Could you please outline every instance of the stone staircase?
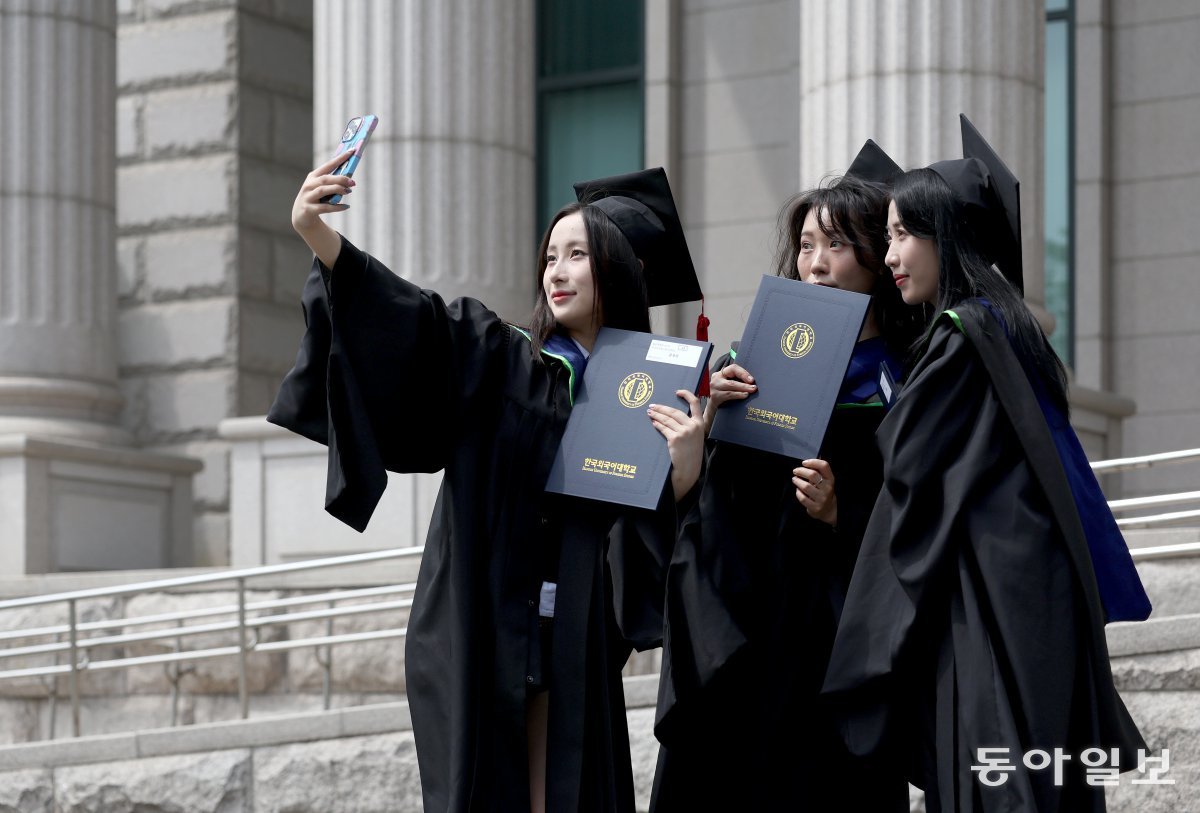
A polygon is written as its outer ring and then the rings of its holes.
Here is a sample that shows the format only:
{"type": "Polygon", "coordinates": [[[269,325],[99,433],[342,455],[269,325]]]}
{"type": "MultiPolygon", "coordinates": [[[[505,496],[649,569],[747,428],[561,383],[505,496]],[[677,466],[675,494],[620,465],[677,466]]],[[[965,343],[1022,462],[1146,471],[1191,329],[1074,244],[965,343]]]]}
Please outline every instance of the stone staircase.
{"type": "MultiPolygon", "coordinates": [[[[83,709],[85,737],[64,739],[66,708],[59,700],[57,740],[45,740],[51,711],[37,686],[0,687],[0,736],[12,744],[0,746],[0,810],[27,813],[174,813],[209,811],[224,813],[364,813],[420,810],[419,783],[397,642],[376,642],[338,652],[331,711],[322,710],[317,670],[304,654],[265,658],[254,669],[251,720],[239,720],[231,691],[232,675],[218,662],[199,667],[185,679],[179,727],[169,727],[171,702],[161,671],[117,680],[111,674],[89,686],[83,709]]],[[[1113,672],[1124,699],[1154,752],[1170,748],[1172,785],[1132,785],[1137,772],[1122,774],[1120,785],[1109,790],[1109,809],[1118,813],[1200,813],[1196,790],[1200,785],[1200,555],[1139,561],[1138,567],[1156,609],[1150,622],[1112,625],[1108,631],[1113,672]]],[[[651,732],[657,688],[655,653],[633,662],[626,685],[636,788],[640,808],[646,807],[658,749],[651,732]]],[[[1131,549],[1200,541],[1200,528],[1127,532],[1131,549]]],[[[219,602],[219,594],[139,596],[156,611],[189,603],[219,602]]],[[[346,630],[364,628],[370,622],[345,618],[346,630]]],[[[923,810],[919,794],[914,792],[912,810],[923,810]]],[[[125,611],[129,608],[100,607],[96,613],[125,611]]],[[[291,585],[279,585],[275,593],[285,594],[291,585]]]]}
{"type": "MultiPolygon", "coordinates": [[[[1132,779],[1140,777],[1136,772],[1123,774],[1120,786],[1109,791],[1110,810],[1143,813],[1200,813],[1200,555],[1138,561],[1138,569],[1155,609],[1147,622],[1111,625],[1107,631],[1114,678],[1126,704],[1154,753],[1169,747],[1171,754],[1171,768],[1165,778],[1175,779],[1175,785],[1132,785],[1132,779]]],[[[1200,527],[1185,527],[1172,529],[1128,531],[1124,534],[1131,549],[1200,542],[1200,527]]]]}

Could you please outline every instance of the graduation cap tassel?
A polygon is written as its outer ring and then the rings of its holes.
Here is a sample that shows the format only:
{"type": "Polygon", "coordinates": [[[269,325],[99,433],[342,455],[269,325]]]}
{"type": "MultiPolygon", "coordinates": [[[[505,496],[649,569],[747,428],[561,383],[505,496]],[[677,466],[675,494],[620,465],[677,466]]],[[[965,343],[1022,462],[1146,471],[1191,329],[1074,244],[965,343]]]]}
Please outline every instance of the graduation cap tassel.
{"type": "MultiPolygon", "coordinates": [[[[702,295],[701,300],[701,310],[697,320],[696,331],[696,339],[702,341],[708,341],[708,329],[710,321],[704,312],[704,299],[702,295]]],[[[706,363],[702,378],[697,393],[699,397],[708,397],[710,394],[709,384],[710,372],[706,363]]]]}

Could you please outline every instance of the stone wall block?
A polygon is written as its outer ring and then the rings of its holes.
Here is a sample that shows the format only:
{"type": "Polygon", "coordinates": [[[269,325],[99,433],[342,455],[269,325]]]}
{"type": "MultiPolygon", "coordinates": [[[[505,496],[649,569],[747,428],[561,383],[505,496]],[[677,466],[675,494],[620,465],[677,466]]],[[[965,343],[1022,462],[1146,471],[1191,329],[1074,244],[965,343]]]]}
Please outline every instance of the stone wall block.
{"type": "Polygon", "coordinates": [[[193,565],[200,567],[212,567],[229,565],[230,559],[230,519],[227,511],[197,511],[193,519],[192,533],[193,543],[193,565]]]}
{"type": "MultiPolygon", "coordinates": [[[[290,303],[286,305],[272,302],[257,302],[249,299],[243,301],[238,314],[238,331],[241,366],[246,370],[269,373],[277,384],[292,367],[305,328],[301,311],[290,303]]],[[[245,412],[241,414],[263,414],[252,412],[245,412]]]]}
{"type": "Polygon", "coordinates": [[[1112,658],[1111,664],[1114,680],[1120,691],[1200,691],[1200,649],[1112,658]]]}
{"type": "Polygon", "coordinates": [[[232,148],[235,144],[238,108],[236,87],[234,83],[226,81],[174,89],[166,89],[146,94],[143,113],[146,147],[149,158],[160,158],[164,156],[232,148]]]}
{"type": "Polygon", "coordinates": [[[313,87],[313,50],[310,36],[305,32],[254,15],[240,14],[238,21],[239,44],[238,51],[238,73],[243,82],[302,98],[311,98],[313,87]]]}
{"type": "Polygon", "coordinates": [[[0,773],[0,811],[7,813],[58,813],[54,805],[53,780],[51,770],[25,770],[0,773]]]}
{"type": "Polygon", "coordinates": [[[145,266],[146,296],[150,301],[228,293],[230,270],[235,264],[238,247],[237,236],[233,227],[221,227],[176,230],[161,234],[151,234],[145,238],[145,266]]]}
{"type": "Polygon", "coordinates": [[[270,298],[273,285],[272,280],[272,271],[274,264],[274,247],[279,238],[272,232],[266,230],[248,227],[241,227],[238,234],[237,280],[239,293],[244,296],[265,299],[270,298]]]}
{"type": "Polygon", "coordinates": [[[1126,692],[1121,696],[1147,742],[1150,757],[1159,757],[1163,748],[1170,749],[1170,770],[1163,778],[1175,781],[1169,785],[1134,785],[1132,780],[1148,778],[1133,766],[1131,772],[1121,774],[1120,785],[1105,791],[1109,813],[1179,813],[1192,809],[1195,798],[1195,789],[1200,786],[1200,707],[1194,692],[1153,691],[1149,692],[1126,692]]]}
{"type": "MultiPolygon", "coordinates": [[[[125,610],[125,617],[131,617],[221,606],[235,606],[237,601],[236,592],[169,594],[163,593],[138,595],[128,600],[125,610]]],[[[190,694],[237,693],[238,677],[237,656],[229,656],[188,662],[184,666],[190,671],[182,677],[180,684],[183,691],[190,694]]],[[[256,694],[268,691],[279,683],[286,665],[284,654],[251,654],[247,660],[247,685],[250,692],[256,694]]],[[[162,694],[169,692],[169,684],[162,666],[147,666],[129,670],[128,691],[132,693],[162,694]]],[[[182,650],[197,650],[237,645],[237,630],[188,636],[182,640],[182,650]]],[[[175,652],[173,638],[127,645],[127,653],[132,657],[175,652]]],[[[260,642],[279,640],[283,635],[278,627],[268,627],[249,633],[260,642]]],[[[236,614],[197,618],[187,624],[202,624],[236,621],[236,614]]],[[[278,597],[279,593],[263,591],[247,592],[247,603],[278,597]]],[[[131,627],[130,632],[145,629],[171,629],[175,623],[167,622],[159,625],[131,627]]],[[[249,617],[265,614],[259,611],[249,613],[249,617]]]]}
{"type": "MultiPolygon", "coordinates": [[[[404,638],[391,638],[336,646],[333,650],[333,687],[337,692],[405,692],[404,655],[404,638]]],[[[402,609],[341,617],[334,621],[333,634],[343,634],[401,627],[407,624],[408,612],[402,609]]],[[[289,660],[289,680],[294,689],[321,689],[323,673],[313,649],[292,650],[289,660]]],[[[288,637],[293,640],[328,635],[325,619],[289,624],[288,637]]],[[[345,606],[391,600],[401,596],[390,595],[373,598],[347,601],[338,605],[345,606]]],[[[316,609],[322,605],[310,605],[303,609],[316,609]]]]}
{"type": "Polygon", "coordinates": [[[292,204],[308,170],[291,169],[244,155],[239,163],[239,175],[241,182],[238,187],[239,215],[244,223],[279,234],[293,233],[290,219],[292,204]]]}
{"type": "Polygon", "coordinates": [[[143,0],[147,14],[150,18],[159,17],[168,17],[176,15],[189,15],[204,11],[233,7],[238,4],[238,0],[143,0]]]}
{"type": "Polygon", "coordinates": [[[142,99],[137,96],[127,96],[117,100],[116,137],[117,159],[131,159],[142,155],[141,115],[142,111],[142,99]]]}
{"type": "Polygon", "coordinates": [[[776,43],[781,46],[795,41],[797,4],[789,0],[745,3],[686,15],[684,23],[684,41],[689,45],[682,50],[682,79],[686,82],[701,82],[709,78],[733,79],[784,70],[796,60],[794,47],[764,47],[763,43],[776,43]]]}
{"type": "Polygon", "coordinates": [[[207,436],[218,422],[232,413],[236,395],[235,373],[227,368],[170,373],[137,375],[129,373],[122,378],[121,391],[125,399],[124,424],[144,444],[164,444],[207,436]]]}
{"type": "Polygon", "coordinates": [[[238,402],[240,414],[249,415],[265,415],[273,404],[286,370],[274,373],[265,373],[243,372],[239,377],[238,402]]]}
{"type": "Polygon", "coordinates": [[[205,753],[60,768],[55,771],[55,792],[58,812],[63,813],[251,813],[255,808],[252,792],[251,753],[247,750],[230,750],[205,753]]]}
{"type": "MultiPolygon", "coordinates": [[[[66,624],[68,619],[66,604],[53,604],[9,610],[0,615],[0,629],[11,630],[42,628],[66,624]]],[[[96,696],[122,692],[124,685],[123,675],[115,669],[96,672],[81,672],[79,686],[81,695],[96,696]]],[[[0,696],[19,698],[41,699],[48,697],[48,687],[37,677],[0,681],[0,696]]],[[[107,620],[116,617],[120,600],[107,598],[80,601],[77,611],[77,623],[107,620]]],[[[68,653],[64,650],[60,652],[4,658],[3,669],[17,669],[59,665],[69,663],[68,653]]],[[[68,641],[65,631],[58,642],[53,635],[11,639],[3,642],[6,649],[68,641]]],[[[112,647],[90,649],[87,656],[91,661],[119,657],[119,650],[112,647]]],[[[67,698],[67,678],[59,677],[57,690],[60,698],[67,698]]],[[[81,638],[110,634],[109,630],[79,633],[81,638]]]]}
{"type": "MultiPolygon", "coordinates": [[[[138,696],[121,693],[110,696],[85,698],[80,705],[80,727],[83,737],[166,727],[171,726],[171,698],[167,695],[138,696]]],[[[52,718],[48,701],[39,702],[39,726],[37,736],[30,739],[43,740],[50,738],[50,730],[53,722],[54,738],[67,739],[73,737],[71,711],[68,698],[60,698],[57,710],[52,718]]],[[[189,724],[193,719],[192,708],[195,702],[191,696],[182,694],[179,704],[179,724],[189,724]]],[[[135,671],[150,667],[137,667],[135,671]]]]}
{"type": "Polygon", "coordinates": [[[118,208],[121,214],[121,226],[125,228],[158,225],[172,225],[179,221],[209,221],[228,218],[230,214],[230,197],[229,180],[235,172],[234,161],[229,154],[146,163],[121,168],[118,173],[118,208]]]}
{"type": "Polygon", "coordinates": [[[296,235],[276,237],[274,241],[272,285],[274,300],[293,307],[300,314],[300,305],[303,288],[312,267],[313,255],[307,245],[296,235]]]}
{"type": "Polygon", "coordinates": [[[229,500],[229,443],[219,440],[203,440],[189,443],[168,445],[156,448],[155,452],[199,458],[205,466],[193,479],[193,495],[196,505],[201,508],[226,508],[229,500]]]}
{"type": "Polygon", "coordinates": [[[124,368],[199,366],[232,360],[235,320],[234,301],[229,298],[193,300],[147,305],[122,312],[118,325],[118,340],[124,368]]]}
{"type": "Polygon", "coordinates": [[[119,46],[117,50],[117,83],[122,92],[145,86],[152,86],[184,80],[223,79],[233,75],[236,60],[235,15],[232,10],[219,10],[213,12],[148,22],[122,25],[119,31],[119,46]]]}
{"type": "Polygon", "coordinates": [[[313,7],[311,2],[304,2],[298,3],[293,0],[265,0],[271,4],[273,18],[280,21],[294,26],[302,30],[311,32],[313,25],[313,7]]]}
{"type": "MultiPolygon", "coordinates": [[[[312,131],[313,127],[312,108],[310,100],[275,94],[271,101],[272,123],[270,153],[277,161],[311,169],[309,165],[312,160],[312,131]]],[[[295,177],[297,190],[306,172],[295,177]]]]}
{"type": "Polygon", "coordinates": [[[415,747],[411,731],[389,734],[257,749],[254,753],[254,796],[256,813],[418,813],[423,809],[415,747]]]}
{"type": "MultiPolygon", "coordinates": [[[[0,744],[27,742],[38,738],[40,731],[38,705],[37,701],[27,700],[0,699],[0,744]]],[[[0,789],[0,811],[4,810],[4,793],[0,789]]]]}
{"type": "Polygon", "coordinates": [[[144,240],[140,237],[126,237],[117,239],[117,294],[119,298],[126,299],[134,297],[137,293],[142,281],[142,264],[141,259],[144,252],[144,240]]]}

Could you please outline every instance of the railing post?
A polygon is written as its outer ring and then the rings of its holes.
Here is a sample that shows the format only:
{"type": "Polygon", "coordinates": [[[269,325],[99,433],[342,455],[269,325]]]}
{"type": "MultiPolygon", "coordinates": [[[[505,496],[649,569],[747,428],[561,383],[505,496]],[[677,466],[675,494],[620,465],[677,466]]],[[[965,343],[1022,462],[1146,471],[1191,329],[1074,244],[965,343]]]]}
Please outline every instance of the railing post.
{"type": "MultiPolygon", "coordinates": [[[[180,681],[184,671],[178,660],[165,665],[164,670],[172,688],[171,707],[171,727],[178,726],[178,715],[180,696],[180,681]]],[[[174,640],[174,650],[176,654],[182,652],[183,648],[182,638],[177,636],[174,640]]],[[[177,627],[183,627],[184,623],[181,618],[175,622],[177,627]]]]}
{"type": "Polygon", "coordinates": [[[245,590],[245,578],[237,578],[238,606],[238,639],[239,643],[238,662],[238,686],[241,715],[242,719],[248,718],[247,651],[246,605],[245,590]]]}
{"type": "MultiPolygon", "coordinates": [[[[330,644],[325,647],[324,661],[320,658],[319,649],[316,655],[317,659],[323,670],[323,708],[328,711],[331,707],[333,646],[330,644]]],[[[326,619],[326,636],[333,637],[334,621],[332,616],[326,619]]],[[[336,609],[336,602],[331,600],[328,604],[330,609],[336,609]]]]}
{"type": "Polygon", "coordinates": [[[72,737],[79,737],[81,732],[78,663],[77,607],[75,599],[68,599],[69,655],[70,670],[68,674],[68,680],[72,714],[72,737]]]}

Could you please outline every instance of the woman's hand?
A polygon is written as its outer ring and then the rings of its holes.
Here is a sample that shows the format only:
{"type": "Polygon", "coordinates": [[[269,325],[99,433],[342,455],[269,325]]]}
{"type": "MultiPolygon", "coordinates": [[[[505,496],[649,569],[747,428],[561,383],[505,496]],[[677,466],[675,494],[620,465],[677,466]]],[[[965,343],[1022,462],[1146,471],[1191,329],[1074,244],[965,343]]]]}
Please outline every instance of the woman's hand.
{"type": "Polygon", "coordinates": [[[351,193],[356,181],[344,176],[328,174],[348,159],[352,153],[348,152],[333,158],[311,171],[305,179],[293,204],[291,219],[293,227],[327,268],[332,268],[340,251],[341,243],[339,235],[325,223],[320,216],[329,213],[344,211],[350,207],[344,203],[333,204],[321,202],[321,198],[336,194],[345,196],[351,193]]]}
{"type": "Polygon", "coordinates": [[[837,500],[834,487],[835,481],[832,469],[826,461],[818,459],[803,460],[801,466],[794,468],[792,481],[796,489],[796,498],[801,505],[805,507],[810,516],[829,525],[836,526],[837,520],[837,500]]]}
{"type": "Polygon", "coordinates": [[[710,396],[704,412],[704,431],[706,436],[710,431],[718,408],[726,402],[745,398],[757,391],[753,377],[743,368],[736,364],[730,364],[712,374],[710,380],[710,396]]]}
{"type": "Polygon", "coordinates": [[[705,434],[699,399],[690,390],[676,390],[676,395],[686,400],[689,406],[690,415],[674,407],[652,404],[647,411],[654,428],[666,438],[672,465],[671,480],[676,500],[681,500],[698,481],[703,460],[705,434]]]}

